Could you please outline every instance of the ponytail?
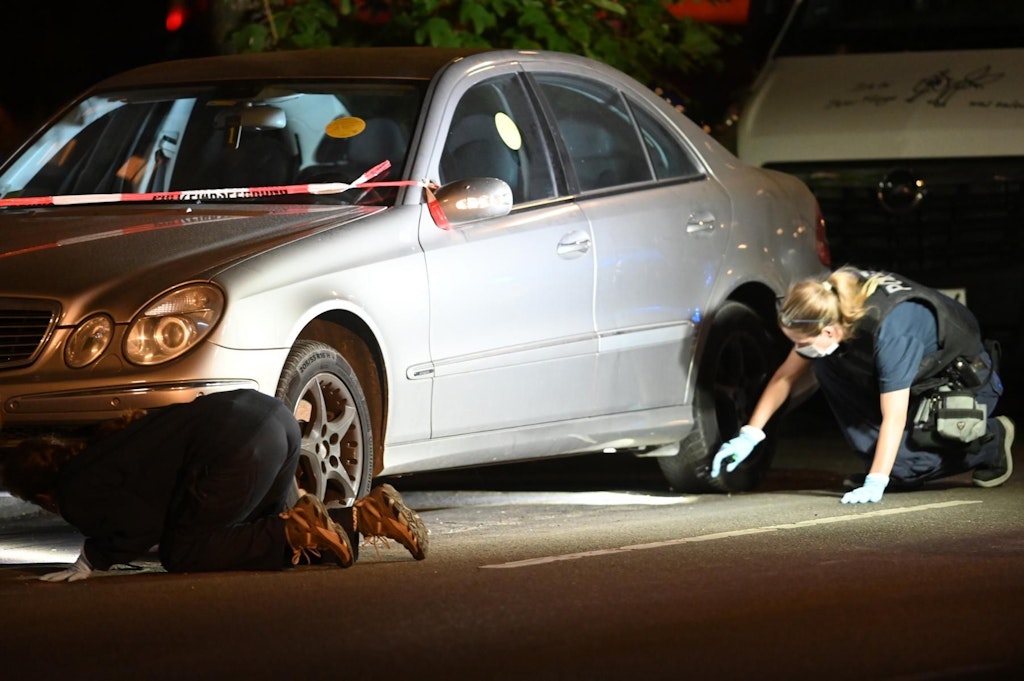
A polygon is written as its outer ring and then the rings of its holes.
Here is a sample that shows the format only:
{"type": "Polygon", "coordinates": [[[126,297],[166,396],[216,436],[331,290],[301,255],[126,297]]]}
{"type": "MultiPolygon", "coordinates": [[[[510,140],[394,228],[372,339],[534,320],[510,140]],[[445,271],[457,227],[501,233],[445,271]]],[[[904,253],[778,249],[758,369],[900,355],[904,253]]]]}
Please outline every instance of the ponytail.
{"type": "Polygon", "coordinates": [[[856,323],[867,314],[866,301],[876,288],[880,279],[877,275],[865,278],[864,273],[847,265],[834,271],[825,280],[811,279],[802,280],[793,285],[779,306],[778,320],[780,325],[800,336],[811,337],[819,334],[826,325],[839,325],[845,338],[853,338],[856,323]]]}

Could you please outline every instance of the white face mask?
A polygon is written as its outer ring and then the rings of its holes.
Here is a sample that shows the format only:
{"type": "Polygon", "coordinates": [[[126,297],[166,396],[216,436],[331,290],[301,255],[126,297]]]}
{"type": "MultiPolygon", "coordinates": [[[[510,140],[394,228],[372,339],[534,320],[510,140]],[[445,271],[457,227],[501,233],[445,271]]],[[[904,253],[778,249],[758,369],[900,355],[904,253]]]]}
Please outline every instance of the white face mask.
{"type": "Polygon", "coordinates": [[[813,345],[808,345],[795,348],[797,354],[809,359],[823,358],[833,353],[838,348],[839,343],[833,340],[833,343],[823,350],[813,345]]]}

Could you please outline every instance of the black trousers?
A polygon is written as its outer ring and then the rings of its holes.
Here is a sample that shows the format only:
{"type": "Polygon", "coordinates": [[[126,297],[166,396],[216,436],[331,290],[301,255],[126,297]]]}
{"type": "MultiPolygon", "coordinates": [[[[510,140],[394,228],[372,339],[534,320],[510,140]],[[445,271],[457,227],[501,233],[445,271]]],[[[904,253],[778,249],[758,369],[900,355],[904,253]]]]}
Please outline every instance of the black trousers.
{"type": "MultiPolygon", "coordinates": [[[[987,433],[995,435],[976,448],[966,448],[962,451],[929,451],[916,448],[908,442],[913,417],[917,409],[917,401],[912,399],[906,425],[890,477],[894,481],[908,485],[916,485],[926,481],[956,475],[997,461],[1001,455],[1001,440],[1002,426],[991,416],[1002,393],[1002,385],[998,376],[994,375],[977,394],[978,401],[986,404],[988,410],[987,433]]],[[[812,366],[820,387],[848,443],[864,464],[865,472],[870,467],[878,438],[882,418],[879,393],[866,390],[863,385],[837,370],[829,362],[815,361],[812,366]]]]}
{"type": "Polygon", "coordinates": [[[203,401],[208,420],[201,429],[205,435],[190,443],[191,452],[169,512],[160,546],[161,561],[169,572],[182,572],[228,570],[279,570],[290,564],[290,553],[284,529],[284,520],[280,518],[293,485],[300,455],[301,434],[295,418],[279,400],[254,391],[243,390],[209,395],[196,400],[193,405],[203,401]]]}

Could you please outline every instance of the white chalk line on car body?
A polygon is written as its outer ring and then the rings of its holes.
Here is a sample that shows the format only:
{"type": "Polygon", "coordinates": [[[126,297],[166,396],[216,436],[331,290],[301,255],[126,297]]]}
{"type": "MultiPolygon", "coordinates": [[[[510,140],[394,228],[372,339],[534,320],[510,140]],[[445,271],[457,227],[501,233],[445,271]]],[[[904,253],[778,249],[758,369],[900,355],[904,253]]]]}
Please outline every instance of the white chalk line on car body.
{"type": "Polygon", "coordinates": [[[606,549],[540,557],[536,558],[481,566],[483,568],[496,569],[515,568],[608,555],[633,551],[654,549],[690,543],[713,541],[783,530],[801,529],[821,525],[860,520],[885,516],[934,510],[969,504],[983,503],[977,500],[963,500],[933,503],[907,507],[882,509],[859,513],[760,527],[718,532],[702,535],[606,549]]]}

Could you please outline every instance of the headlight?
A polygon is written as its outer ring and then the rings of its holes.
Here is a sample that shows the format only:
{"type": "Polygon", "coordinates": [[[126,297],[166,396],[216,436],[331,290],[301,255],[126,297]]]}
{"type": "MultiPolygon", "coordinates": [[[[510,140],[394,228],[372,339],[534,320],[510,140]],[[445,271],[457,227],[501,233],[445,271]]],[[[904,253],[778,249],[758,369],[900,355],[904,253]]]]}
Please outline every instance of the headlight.
{"type": "Polygon", "coordinates": [[[208,284],[188,285],[160,297],[138,316],[131,325],[125,339],[125,357],[133,363],[143,365],[155,365],[178,357],[199,343],[210,331],[219,319],[223,310],[224,298],[220,289],[208,284]]]}
{"type": "Polygon", "coordinates": [[[79,324],[72,332],[65,344],[64,355],[65,361],[68,366],[75,369],[87,366],[101,356],[108,346],[112,338],[113,330],[113,321],[105,315],[96,315],[79,324]]]}

